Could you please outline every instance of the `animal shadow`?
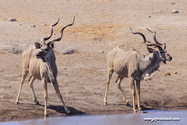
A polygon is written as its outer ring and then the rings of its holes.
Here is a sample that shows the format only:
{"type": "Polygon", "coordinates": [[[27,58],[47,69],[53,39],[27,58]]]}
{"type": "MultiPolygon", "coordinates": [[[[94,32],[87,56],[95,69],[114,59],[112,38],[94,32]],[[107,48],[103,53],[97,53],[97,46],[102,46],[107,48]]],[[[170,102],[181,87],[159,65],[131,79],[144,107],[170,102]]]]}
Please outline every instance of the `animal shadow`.
{"type": "Polygon", "coordinates": [[[124,105],[128,107],[134,107],[129,103],[125,104],[111,104],[114,105],[124,105]]]}
{"type": "MultiPolygon", "coordinates": [[[[144,110],[152,110],[154,108],[149,108],[142,105],[141,104],[141,109],[144,110]]],[[[124,105],[128,107],[134,107],[129,103],[125,104],[111,104],[114,105],[124,105]]],[[[135,105],[136,109],[138,109],[138,105],[135,105]]]]}
{"type": "MultiPolygon", "coordinates": [[[[142,110],[153,110],[153,108],[149,108],[142,105],[141,105],[141,108],[142,110]]],[[[137,105],[136,105],[137,106],[137,105]]],[[[137,107],[136,107],[137,108],[137,107]]]]}
{"type": "MultiPolygon", "coordinates": [[[[72,107],[67,107],[70,111],[70,113],[69,114],[65,111],[64,106],[59,106],[61,105],[56,106],[52,105],[50,105],[46,107],[48,108],[46,109],[51,109],[57,111],[55,112],[62,113],[67,115],[81,115],[86,114],[86,113],[78,110],[72,107]]],[[[39,104],[39,105],[44,107],[44,105],[39,104]]]]}

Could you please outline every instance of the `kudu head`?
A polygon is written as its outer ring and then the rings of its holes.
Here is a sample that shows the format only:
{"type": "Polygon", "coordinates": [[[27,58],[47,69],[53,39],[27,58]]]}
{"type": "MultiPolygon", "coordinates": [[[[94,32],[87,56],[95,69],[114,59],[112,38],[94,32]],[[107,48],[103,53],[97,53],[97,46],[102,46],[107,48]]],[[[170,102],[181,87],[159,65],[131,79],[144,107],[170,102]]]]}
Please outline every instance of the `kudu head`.
{"type": "Polygon", "coordinates": [[[146,38],[142,33],[138,32],[134,32],[131,28],[130,26],[131,33],[132,32],[134,34],[138,34],[142,36],[144,40],[144,43],[148,46],[146,47],[149,53],[153,53],[157,55],[158,58],[159,56],[159,61],[161,61],[166,64],[166,61],[171,61],[172,59],[172,58],[168,52],[167,54],[166,47],[166,43],[163,44],[157,41],[156,36],[156,32],[154,31],[149,30],[151,29],[146,28],[147,30],[154,34],[153,36],[155,43],[147,43],[146,38]],[[158,50],[155,50],[150,47],[152,46],[158,48],[158,50]],[[163,47],[162,49],[162,45],[164,45],[163,47]]]}
{"type": "Polygon", "coordinates": [[[57,25],[59,21],[59,18],[58,20],[55,24],[51,25],[50,24],[51,33],[48,37],[44,38],[41,39],[42,43],[41,45],[39,42],[35,42],[35,48],[41,50],[36,54],[36,58],[38,59],[42,59],[43,62],[46,62],[49,57],[50,59],[50,56],[53,51],[54,50],[52,50],[54,46],[54,42],[59,41],[62,39],[64,29],[67,27],[72,26],[74,23],[75,18],[74,16],[72,23],[65,26],[61,29],[61,33],[60,37],[52,40],[46,43],[45,41],[51,38],[51,37],[53,33],[53,26],[57,25]]]}

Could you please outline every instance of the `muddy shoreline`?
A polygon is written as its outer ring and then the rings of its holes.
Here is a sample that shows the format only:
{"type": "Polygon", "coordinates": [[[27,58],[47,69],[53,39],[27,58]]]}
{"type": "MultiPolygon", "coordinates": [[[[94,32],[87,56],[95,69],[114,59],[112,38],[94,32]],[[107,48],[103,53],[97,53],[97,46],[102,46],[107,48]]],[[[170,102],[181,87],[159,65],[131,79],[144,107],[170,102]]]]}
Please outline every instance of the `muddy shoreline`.
{"type": "MultiPolygon", "coordinates": [[[[83,116],[98,115],[109,115],[124,114],[122,115],[128,114],[132,114],[130,113],[137,114],[133,112],[135,111],[109,111],[111,112],[107,111],[109,112],[97,112],[85,113],[81,112],[83,113],[72,114],[74,113],[66,114],[60,114],[62,113],[52,114],[48,115],[47,118],[61,117],[76,116],[83,116]]],[[[0,118],[0,122],[15,121],[23,121],[35,119],[47,119],[42,115],[36,115],[34,116],[28,116],[16,117],[12,117],[0,118]]],[[[169,108],[150,109],[146,109],[146,111],[142,110],[143,111],[139,111],[136,113],[147,113],[147,110],[159,110],[163,111],[161,110],[166,111],[186,111],[187,109],[186,107],[171,107],[169,108]]]]}

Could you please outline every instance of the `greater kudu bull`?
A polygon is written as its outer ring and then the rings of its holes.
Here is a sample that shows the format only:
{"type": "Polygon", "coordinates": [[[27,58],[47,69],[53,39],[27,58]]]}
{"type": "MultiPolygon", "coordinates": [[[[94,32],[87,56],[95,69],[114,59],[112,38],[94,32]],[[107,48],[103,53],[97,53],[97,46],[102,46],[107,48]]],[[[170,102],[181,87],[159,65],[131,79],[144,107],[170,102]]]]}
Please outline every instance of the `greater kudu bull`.
{"type": "Polygon", "coordinates": [[[41,39],[42,43],[42,44],[35,42],[35,47],[30,48],[23,52],[22,57],[22,77],[18,94],[16,101],[18,105],[19,103],[19,99],[22,87],[25,79],[28,73],[30,72],[31,75],[30,76],[28,80],[29,82],[30,87],[32,91],[34,102],[36,102],[36,104],[39,104],[34,92],[33,85],[34,80],[37,79],[42,80],[43,84],[44,94],[45,105],[44,116],[47,116],[47,96],[48,98],[47,89],[47,83],[48,83],[52,82],[55,90],[62,103],[64,106],[66,112],[69,113],[71,113],[70,112],[66,106],[60,93],[58,83],[56,79],[58,71],[57,68],[55,60],[56,61],[55,55],[53,50],[54,44],[54,42],[59,41],[62,39],[64,29],[67,27],[72,26],[74,23],[75,16],[72,23],[67,25],[63,27],[61,31],[61,35],[59,38],[52,40],[47,43],[45,41],[51,38],[51,37],[53,33],[53,26],[57,25],[59,21],[59,18],[58,21],[56,23],[50,26],[51,32],[51,33],[48,37],[44,38],[41,39]]]}
{"type": "Polygon", "coordinates": [[[133,109],[136,113],[135,104],[135,80],[136,82],[137,91],[138,97],[138,109],[141,110],[140,101],[140,80],[142,80],[151,77],[151,74],[156,71],[159,67],[161,62],[166,63],[166,61],[171,61],[172,57],[167,53],[166,49],[166,45],[164,42],[164,48],[161,47],[163,44],[158,42],[156,38],[156,32],[151,31],[147,28],[150,32],[154,33],[154,39],[155,43],[147,43],[146,38],[142,33],[138,32],[133,32],[131,28],[130,28],[132,33],[134,34],[138,34],[142,36],[144,40],[144,42],[147,46],[147,50],[151,53],[147,56],[142,56],[139,52],[135,51],[136,50],[126,52],[117,47],[108,53],[107,58],[108,73],[108,77],[106,85],[106,88],[104,100],[104,105],[108,104],[107,103],[107,93],[110,82],[113,72],[116,72],[118,76],[116,79],[116,83],[118,88],[119,89],[124,101],[128,104],[128,101],[123,93],[122,89],[121,88],[121,82],[125,77],[129,77],[130,79],[130,84],[132,92],[133,100],[133,109]],[[157,48],[158,48],[158,50],[154,50],[149,46],[153,46],[157,48]]]}

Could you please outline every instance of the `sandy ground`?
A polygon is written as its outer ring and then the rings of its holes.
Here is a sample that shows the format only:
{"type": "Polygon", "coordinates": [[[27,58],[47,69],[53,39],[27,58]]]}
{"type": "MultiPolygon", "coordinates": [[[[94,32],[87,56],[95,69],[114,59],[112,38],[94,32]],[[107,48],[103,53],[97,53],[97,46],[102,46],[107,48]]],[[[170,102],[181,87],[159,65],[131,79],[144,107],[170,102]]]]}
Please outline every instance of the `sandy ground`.
{"type": "MultiPolygon", "coordinates": [[[[121,49],[127,51],[135,49],[146,56],[148,53],[140,36],[132,34],[129,29],[130,26],[136,31],[144,33],[149,41],[153,41],[152,34],[147,31],[146,26],[151,29],[157,31],[157,39],[162,43],[166,42],[168,52],[174,59],[166,65],[162,64],[160,68],[150,80],[141,82],[141,105],[143,109],[151,109],[181,107],[187,107],[187,87],[186,83],[187,79],[186,75],[187,71],[187,67],[186,63],[187,59],[186,49],[187,45],[186,41],[187,37],[186,33],[187,29],[187,12],[186,8],[187,0],[133,0],[129,1],[121,0],[42,0],[38,1],[34,0],[5,0],[0,2],[0,65],[0,120],[7,119],[12,119],[36,117],[42,116],[44,112],[44,95],[41,81],[37,80],[34,83],[35,93],[41,105],[35,105],[32,99],[32,95],[27,80],[23,87],[20,99],[20,104],[15,104],[21,78],[22,68],[21,56],[23,51],[34,45],[34,41],[38,41],[43,37],[48,36],[49,32],[49,25],[53,24],[59,16],[61,19],[58,25],[54,29],[53,39],[59,36],[60,30],[63,26],[71,22],[74,16],[76,16],[75,23],[72,27],[67,28],[64,32],[63,38],[60,42],[55,44],[56,61],[59,73],[57,78],[59,83],[60,90],[65,102],[72,114],[91,113],[103,113],[120,111],[125,112],[132,111],[132,95],[129,80],[125,78],[122,83],[122,87],[126,94],[127,98],[130,102],[130,106],[125,105],[119,91],[114,82],[116,74],[113,75],[108,93],[108,105],[104,107],[103,102],[107,76],[107,72],[106,57],[107,53],[119,44],[121,49]],[[62,54],[68,49],[72,49],[77,50],[72,54],[62,54]],[[17,20],[11,23],[7,18],[14,18],[17,20]],[[172,13],[173,10],[178,10],[179,13],[172,13]],[[165,76],[166,72],[171,74],[165,76]]],[[[48,115],[63,115],[65,112],[63,107],[53,88],[52,84],[48,84],[48,115]]]]}

